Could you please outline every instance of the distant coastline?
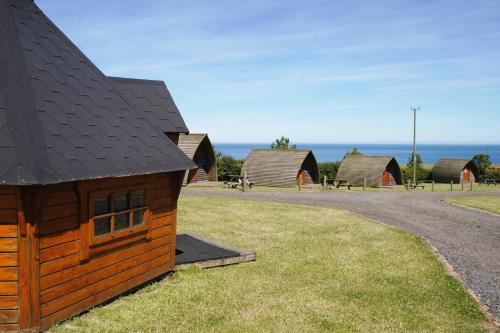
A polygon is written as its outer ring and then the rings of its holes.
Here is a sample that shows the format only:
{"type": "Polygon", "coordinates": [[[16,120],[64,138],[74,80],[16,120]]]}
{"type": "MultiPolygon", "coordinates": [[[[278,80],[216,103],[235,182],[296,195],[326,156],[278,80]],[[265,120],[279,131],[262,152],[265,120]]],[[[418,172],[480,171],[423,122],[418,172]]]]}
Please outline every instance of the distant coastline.
{"type": "MultiPolygon", "coordinates": [[[[297,143],[297,148],[302,149],[309,149],[313,150],[318,162],[325,162],[341,160],[346,152],[355,147],[366,155],[388,155],[395,156],[399,163],[406,163],[412,151],[412,144],[331,144],[323,143],[305,144],[297,143]]],[[[425,164],[433,164],[442,157],[453,158],[471,158],[478,153],[488,153],[491,159],[494,164],[500,164],[500,145],[476,144],[420,144],[416,147],[425,164]]],[[[252,148],[269,148],[271,144],[257,143],[214,143],[215,149],[223,153],[231,156],[237,159],[244,159],[252,148]]]]}

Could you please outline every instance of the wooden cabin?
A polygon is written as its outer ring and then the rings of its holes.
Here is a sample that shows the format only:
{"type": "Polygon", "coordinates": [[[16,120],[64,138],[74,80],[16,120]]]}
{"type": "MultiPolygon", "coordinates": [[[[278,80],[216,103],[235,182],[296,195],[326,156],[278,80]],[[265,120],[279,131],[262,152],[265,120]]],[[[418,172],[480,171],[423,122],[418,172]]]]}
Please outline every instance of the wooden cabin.
{"type": "Polygon", "coordinates": [[[308,150],[268,149],[253,149],[246,158],[243,165],[241,176],[246,172],[248,179],[256,185],[273,186],[291,186],[313,184],[319,184],[319,171],[315,156],[312,151],[308,150]]]}
{"type": "Polygon", "coordinates": [[[198,134],[194,133],[187,135],[182,133],[179,137],[179,148],[195,163],[197,168],[187,171],[184,180],[184,184],[187,184],[205,181],[218,181],[217,172],[217,165],[215,153],[211,142],[207,134],[198,134]]]}
{"type": "Polygon", "coordinates": [[[475,182],[478,177],[478,171],[477,167],[473,161],[468,159],[459,159],[443,158],[438,161],[433,167],[431,176],[434,181],[440,183],[449,183],[452,181],[455,183],[461,183],[462,181],[465,183],[475,182]]]}
{"type": "Polygon", "coordinates": [[[346,156],[339,168],[336,179],[339,180],[347,180],[351,184],[357,186],[362,186],[366,178],[366,185],[372,187],[391,186],[402,184],[402,173],[399,165],[395,158],[390,156],[346,156]]]}
{"type": "Polygon", "coordinates": [[[190,133],[167,87],[163,81],[135,79],[116,77],[109,77],[114,87],[127,102],[131,106],[143,116],[143,118],[151,124],[157,125],[175,144],[179,144],[179,135],[190,133]]]}
{"type": "Polygon", "coordinates": [[[151,123],[115,89],[113,84],[40,10],[32,0],[0,0],[0,180],[0,331],[42,330],[129,290],[173,269],[175,264],[176,204],[185,170],[194,167],[190,159],[168,138],[157,124],[151,123]]]}

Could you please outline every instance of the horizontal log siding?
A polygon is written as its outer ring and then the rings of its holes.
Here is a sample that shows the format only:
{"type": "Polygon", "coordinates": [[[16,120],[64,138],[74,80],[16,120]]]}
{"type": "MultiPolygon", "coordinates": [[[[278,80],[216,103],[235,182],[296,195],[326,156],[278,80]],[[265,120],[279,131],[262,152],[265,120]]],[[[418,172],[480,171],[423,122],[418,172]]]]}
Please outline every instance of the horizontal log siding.
{"type": "Polygon", "coordinates": [[[9,331],[18,330],[19,326],[18,277],[18,235],[17,212],[16,189],[12,187],[0,187],[0,331],[9,331]]]}
{"type": "Polygon", "coordinates": [[[176,198],[177,192],[169,187],[181,182],[175,180],[176,175],[162,174],[155,177],[151,193],[152,229],[152,238],[149,242],[143,238],[138,241],[96,257],[92,257],[86,262],[80,262],[79,252],[80,242],[79,238],[78,197],[75,187],[59,187],[48,191],[43,207],[41,224],[40,253],[40,295],[42,328],[46,328],[55,323],[70,317],[120,294],[174,268],[175,262],[176,198]]]}

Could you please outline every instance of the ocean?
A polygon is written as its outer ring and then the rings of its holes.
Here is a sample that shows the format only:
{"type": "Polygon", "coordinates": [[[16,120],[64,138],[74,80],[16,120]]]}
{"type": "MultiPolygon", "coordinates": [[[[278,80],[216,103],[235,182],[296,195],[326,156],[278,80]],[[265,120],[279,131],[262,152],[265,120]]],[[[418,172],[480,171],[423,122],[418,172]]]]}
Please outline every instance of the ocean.
{"type": "MultiPolygon", "coordinates": [[[[412,152],[412,144],[297,144],[297,149],[311,149],[313,152],[318,162],[324,162],[337,161],[342,159],[345,153],[355,147],[365,155],[386,155],[395,156],[400,164],[406,164],[412,152]]],[[[482,153],[488,153],[491,159],[494,164],[500,164],[500,145],[452,145],[430,144],[421,144],[417,146],[417,152],[422,158],[424,163],[429,164],[434,164],[441,158],[472,158],[475,154],[482,153]]],[[[231,156],[237,159],[244,159],[253,148],[269,148],[271,144],[264,144],[240,143],[236,144],[222,143],[214,143],[215,150],[231,156]]]]}

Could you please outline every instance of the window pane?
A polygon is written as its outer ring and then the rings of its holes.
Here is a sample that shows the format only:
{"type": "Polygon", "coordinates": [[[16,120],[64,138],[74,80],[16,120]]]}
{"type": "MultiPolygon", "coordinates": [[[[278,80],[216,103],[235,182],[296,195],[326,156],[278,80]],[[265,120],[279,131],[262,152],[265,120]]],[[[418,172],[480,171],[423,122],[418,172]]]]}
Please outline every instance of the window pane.
{"type": "Polygon", "coordinates": [[[113,208],[114,212],[117,212],[125,210],[128,208],[127,199],[127,195],[125,194],[119,194],[113,197],[113,208]]]}
{"type": "Polygon", "coordinates": [[[109,199],[107,198],[99,198],[94,200],[94,216],[102,215],[110,212],[109,201],[109,199]]]}
{"type": "Polygon", "coordinates": [[[108,234],[111,232],[111,218],[109,217],[106,217],[102,218],[94,219],[94,235],[95,237],[103,235],[108,234]]]}
{"type": "Polygon", "coordinates": [[[145,209],[141,209],[143,210],[135,210],[133,213],[133,224],[134,226],[138,226],[144,224],[144,217],[145,209]]]}
{"type": "Polygon", "coordinates": [[[140,207],[144,207],[145,205],[145,198],[144,191],[134,191],[136,192],[132,192],[131,196],[132,206],[134,208],[140,207]]]}
{"type": "Polygon", "coordinates": [[[123,230],[129,228],[129,212],[115,215],[115,223],[114,230],[117,231],[123,230]]]}

